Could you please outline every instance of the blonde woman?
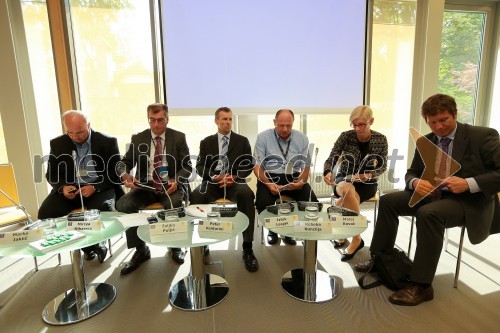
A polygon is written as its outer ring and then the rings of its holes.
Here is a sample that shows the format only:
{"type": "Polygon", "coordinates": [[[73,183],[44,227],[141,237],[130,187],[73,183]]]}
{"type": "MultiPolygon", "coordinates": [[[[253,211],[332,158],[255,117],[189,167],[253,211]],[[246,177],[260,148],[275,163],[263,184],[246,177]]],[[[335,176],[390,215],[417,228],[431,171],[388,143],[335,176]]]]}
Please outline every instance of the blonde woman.
{"type": "MultiPolygon", "coordinates": [[[[386,170],[388,146],[386,137],[381,133],[371,130],[371,126],[374,122],[373,113],[369,106],[364,105],[354,108],[349,118],[351,130],[343,132],[336,141],[327,160],[325,161],[323,174],[325,183],[333,186],[333,192],[337,198],[336,205],[346,208],[358,213],[360,204],[374,196],[377,190],[377,177],[386,170]],[[333,167],[338,163],[336,176],[332,174],[333,167]]],[[[343,252],[341,260],[346,261],[351,259],[364,246],[364,242],[360,235],[353,237],[350,243],[343,252]]],[[[344,247],[346,239],[335,241],[335,248],[344,247]]]]}

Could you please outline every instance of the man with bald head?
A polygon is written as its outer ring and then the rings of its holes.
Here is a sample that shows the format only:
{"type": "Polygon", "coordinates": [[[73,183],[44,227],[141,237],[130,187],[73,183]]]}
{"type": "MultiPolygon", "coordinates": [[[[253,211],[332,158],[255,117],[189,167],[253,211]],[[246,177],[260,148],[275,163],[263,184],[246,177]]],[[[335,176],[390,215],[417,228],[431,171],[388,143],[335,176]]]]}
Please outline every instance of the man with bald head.
{"type": "MultiPolygon", "coordinates": [[[[120,185],[120,180],[115,170],[120,158],[117,139],[91,129],[87,114],[77,110],[71,110],[63,113],[62,118],[66,134],[57,137],[50,142],[50,153],[48,161],[46,177],[53,189],[41,205],[38,212],[38,219],[56,218],[66,215],[73,210],[81,207],[80,194],[82,197],[84,206],[88,209],[97,209],[101,211],[111,211],[116,198],[124,194],[123,190],[120,185]],[[75,163],[79,166],[75,170],[75,163]]],[[[102,264],[107,254],[107,248],[103,245],[97,244],[83,249],[85,259],[90,260],[97,255],[99,260],[102,264]]]]}
{"type": "MultiPolygon", "coordinates": [[[[258,213],[262,212],[267,206],[275,204],[280,198],[280,194],[290,197],[297,201],[318,201],[308,182],[311,160],[309,152],[309,142],[307,136],[296,130],[292,129],[294,121],[294,112],[285,108],[276,112],[274,122],[274,127],[260,133],[257,138],[254,151],[256,161],[254,172],[258,179],[256,198],[256,206],[258,213]]],[[[278,235],[270,230],[267,239],[269,244],[278,244],[278,235]]],[[[289,245],[295,245],[296,241],[292,238],[286,236],[283,241],[289,245]]]]}

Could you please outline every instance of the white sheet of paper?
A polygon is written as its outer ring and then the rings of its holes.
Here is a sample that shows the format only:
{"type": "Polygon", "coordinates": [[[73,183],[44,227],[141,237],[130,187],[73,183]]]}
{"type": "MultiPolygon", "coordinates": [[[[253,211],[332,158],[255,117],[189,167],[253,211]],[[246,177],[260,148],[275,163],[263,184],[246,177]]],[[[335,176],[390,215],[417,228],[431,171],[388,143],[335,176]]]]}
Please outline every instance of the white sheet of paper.
{"type": "Polygon", "coordinates": [[[130,214],[127,214],[116,217],[115,218],[121,223],[124,228],[127,228],[135,226],[146,225],[148,224],[147,218],[151,216],[151,214],[149,213],[134,213],[130,214]]]}

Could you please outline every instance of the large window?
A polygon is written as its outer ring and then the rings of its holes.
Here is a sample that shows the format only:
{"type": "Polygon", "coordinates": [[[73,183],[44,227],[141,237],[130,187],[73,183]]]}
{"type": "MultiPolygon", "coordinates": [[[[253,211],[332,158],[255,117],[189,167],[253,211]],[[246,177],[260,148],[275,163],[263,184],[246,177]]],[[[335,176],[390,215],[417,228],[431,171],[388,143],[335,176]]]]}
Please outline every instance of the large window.
{"type": "Polygon", "coordinates": [[[465,10],[458,7],[451,7],[444,12],[440,63],[439,74],[439,91],[454,97],[457,103],[459,121],[465,123],[474,124],[475,119],[480,78],[482,52],[486,20],[486,12],[465,10]]]}
{"type": "MultiPolygon", "coordinates": [[[[48,156],[50,149],[50,140],[58,135],[62,134],[62,125],[60,117],[59,102],[58,98],[53,55],[47,11],[46,1],[28,1],[22,0],[22,7],[24,26],[26,35],[32,80],[34,89],[38,123],[40,128],[40,136],[43,154],[48,156]]],[[[34,172],[41,172],[41,169],[34,172]]]]}
{"type": "Polygon", "coordinates": [[[154,74],[149,1],[94,1],[72,0],[70,5],[79,89],[82,109],[90,113],[92,127],[96,130],[105,132],[118,138],[120,152],[124,152],[132,134],[148,127],[146,109],[147,105],[155,102],[154,74]]]}

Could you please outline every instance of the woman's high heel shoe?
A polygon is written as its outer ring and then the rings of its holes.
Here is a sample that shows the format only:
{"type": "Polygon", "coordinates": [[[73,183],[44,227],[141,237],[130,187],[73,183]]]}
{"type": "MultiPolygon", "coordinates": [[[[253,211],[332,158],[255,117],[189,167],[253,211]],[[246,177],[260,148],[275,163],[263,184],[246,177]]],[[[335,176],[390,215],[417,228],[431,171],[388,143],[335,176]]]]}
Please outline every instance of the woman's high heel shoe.
{"type": "Polygon", "coordinates": [[[361,249],[364,247],[364,242],[362,238],[361,241],[359,245],[356,249],[352,254],[348,254],[345,250],[343,253],[341,257],[341,261],[347,261],[353,258],[356,253],[361,249]]]}

